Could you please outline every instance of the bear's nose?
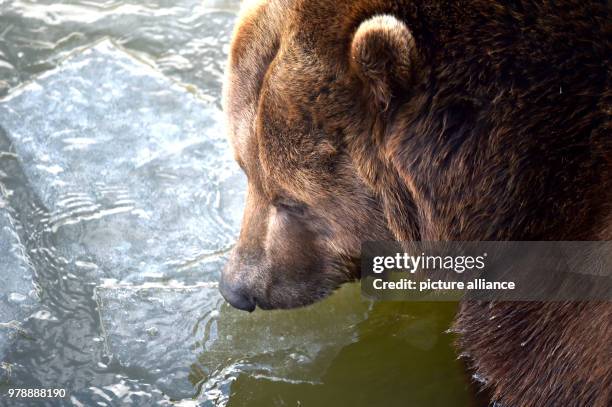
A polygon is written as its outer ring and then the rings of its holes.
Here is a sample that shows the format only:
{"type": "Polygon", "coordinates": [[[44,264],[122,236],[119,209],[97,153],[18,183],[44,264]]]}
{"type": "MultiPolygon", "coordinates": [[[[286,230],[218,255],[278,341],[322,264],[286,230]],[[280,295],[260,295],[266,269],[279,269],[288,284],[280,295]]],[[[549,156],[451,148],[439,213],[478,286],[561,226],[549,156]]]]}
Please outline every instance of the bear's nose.
{"type": "Polygon", "coordinates": [[[252,296],[248,294],[247,288],[239,282],[237,283],[229,283],[223,278],[220,279],[219,289],[222,295],[229,304],[238,309],[250,312],[254,311],[256,304],[255,300],[252,296]]]}

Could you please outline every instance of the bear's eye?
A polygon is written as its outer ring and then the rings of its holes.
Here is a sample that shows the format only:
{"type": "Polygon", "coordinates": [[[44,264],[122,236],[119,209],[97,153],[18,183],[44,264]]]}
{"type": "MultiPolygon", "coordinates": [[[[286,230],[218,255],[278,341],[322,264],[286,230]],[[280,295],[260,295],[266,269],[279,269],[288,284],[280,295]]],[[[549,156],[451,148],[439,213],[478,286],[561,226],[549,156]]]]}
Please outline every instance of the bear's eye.
{"type": "Polygon", "coordinates": [[[301,216],[305,214],[306,210],[306,206],[303,204],[294,200],[285,198],[278,198],[274,200],[273,205],[278,209],[292,214],[301,216]]]}

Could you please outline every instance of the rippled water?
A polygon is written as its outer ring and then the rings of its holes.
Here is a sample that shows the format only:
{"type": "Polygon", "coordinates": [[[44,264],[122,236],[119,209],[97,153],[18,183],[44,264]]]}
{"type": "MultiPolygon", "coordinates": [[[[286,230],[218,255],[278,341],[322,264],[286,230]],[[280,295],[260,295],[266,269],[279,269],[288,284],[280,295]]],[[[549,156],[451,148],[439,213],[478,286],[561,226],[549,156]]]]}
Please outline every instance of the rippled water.
{"type": "Polygon", "coordinates": [[[357,286],[347,286],[327,300],[304,310],[244,313],[229,308],[218,294],[216,280],[239,229],[246,180],[232,160],[225,138],[219,101],[222,73],[238,1],[0,1],[0,277],[0,405],[101,405],[320,406],[470,406],[476,404],[447,330],[455,309],[455,304],[373,303],[362,300],[357,286]],[[12,388],[42,388],[66,388],[67,398],[42,400],[10,399],[5,394],[12,388]]]}

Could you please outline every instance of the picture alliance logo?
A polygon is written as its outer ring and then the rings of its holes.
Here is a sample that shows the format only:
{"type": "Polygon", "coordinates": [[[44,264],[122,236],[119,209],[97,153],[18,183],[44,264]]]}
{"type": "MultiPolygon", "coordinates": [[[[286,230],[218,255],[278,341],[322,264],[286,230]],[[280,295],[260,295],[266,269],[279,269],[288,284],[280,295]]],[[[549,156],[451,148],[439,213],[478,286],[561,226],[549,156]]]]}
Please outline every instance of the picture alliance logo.
{"type": "Polygon", "coordinates": [[[373,273],[378,274],[388,271],[403,271],[413,274],[420,270],[423,271],[431,271],[440,270],[451,271],[460,274],[466,271],[476,270],[481,271],[486,267],[485,261],[487,257],[486,252],[478,256],[458,256],[426,255],[424,252],[417,256],[406,253],[399,253],[389,256],[375,256],[372,260],[372,269],[373,273]]]}

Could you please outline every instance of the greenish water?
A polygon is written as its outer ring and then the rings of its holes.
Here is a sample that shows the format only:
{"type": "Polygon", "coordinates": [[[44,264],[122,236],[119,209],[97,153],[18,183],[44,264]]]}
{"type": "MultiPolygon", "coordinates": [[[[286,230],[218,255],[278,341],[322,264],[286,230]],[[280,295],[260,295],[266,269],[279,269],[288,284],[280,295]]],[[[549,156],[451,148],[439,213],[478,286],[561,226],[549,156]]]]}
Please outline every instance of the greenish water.
{"type": "Polygon", "coordinates": [[[238,1],[0,0],[0,275],[5,281],[0,290],[0,405],[57,405],[302,406],[476,406],[477,402],[448,330],[456,309],[456,303],[372,303],[361,298],[358,284],[348,285],[327,300],[302,310],[244,313],[232,309],[220,299],[216,285],[219,272],[238,232],[245,183],[227,148],[222,129],[219,98],[229,39],[238,8],[238,1]],[[9,388],[66,388],[67,398],[39,400],[8,398],[9,388]]]}
{"type": "Polygon", "coordinates": [[[342,348],[322,377],[320,385],[295,384],[241,376],[233,385],[230,406],[278,406],[291,405],[314,406],[471,406],[476,405],[467,386],[467,379],[452,347],[452,336],[444,333],[455,312],[455,305],[440,303],[379,303],[374,305],[367,319],[357,326],[359,340],[342,348]]]}

